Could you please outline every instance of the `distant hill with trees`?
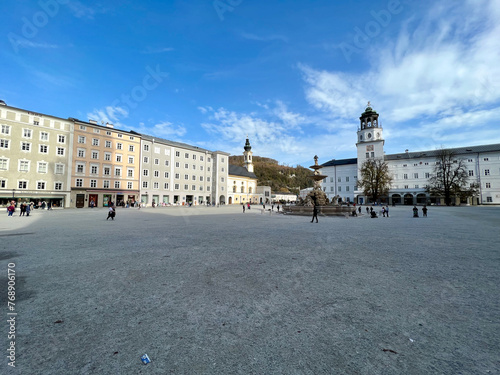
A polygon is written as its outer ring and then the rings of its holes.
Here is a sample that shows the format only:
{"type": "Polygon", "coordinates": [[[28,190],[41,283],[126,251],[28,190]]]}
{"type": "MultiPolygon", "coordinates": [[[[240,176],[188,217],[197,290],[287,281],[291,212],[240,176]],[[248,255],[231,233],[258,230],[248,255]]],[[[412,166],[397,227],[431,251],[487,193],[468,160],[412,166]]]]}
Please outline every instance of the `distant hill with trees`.
{"type": "MultiPolygon", "coordinates": [[[[313,186],[313,181],[307,177],[314,173],[309,169],[299,165],[296,167],[292,167],[285,165],[280,165],[278,161],[270,158],[261,157],[257,156],[253,156],[254,172],[258,179],[258,186],[270,186],[273,193],[274,192],[293,193],[298,194],[300,189],[302,189],[313,186]]],[[[244,157],[240,155],[229,157],[229,164],[244,166],[244,157]]]]}

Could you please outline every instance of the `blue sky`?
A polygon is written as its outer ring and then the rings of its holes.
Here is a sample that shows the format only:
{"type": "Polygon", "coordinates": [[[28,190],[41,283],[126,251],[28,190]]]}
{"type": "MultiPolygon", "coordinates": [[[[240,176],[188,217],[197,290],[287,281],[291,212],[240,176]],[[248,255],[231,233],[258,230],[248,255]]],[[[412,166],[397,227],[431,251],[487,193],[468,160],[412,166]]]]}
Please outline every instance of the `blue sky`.
{"type": "Polygon", "coordinates": [[[387,153],[483,144],[500,143],[500,23],[500,2],[492,0],[434,1],[423,0],[345,1],[208,0],[180,1],[128,1],[18,0],[3,3],[0,27],[0,97],[9,105],[66,118],[92,119],[113,123],[117,127],[240,155],[248,134],[255,155],[270,157],[291,165],[312,165],[315,153],[322,161],[355,157],[356,129],[368,100],[380,115],[387,153]]]}

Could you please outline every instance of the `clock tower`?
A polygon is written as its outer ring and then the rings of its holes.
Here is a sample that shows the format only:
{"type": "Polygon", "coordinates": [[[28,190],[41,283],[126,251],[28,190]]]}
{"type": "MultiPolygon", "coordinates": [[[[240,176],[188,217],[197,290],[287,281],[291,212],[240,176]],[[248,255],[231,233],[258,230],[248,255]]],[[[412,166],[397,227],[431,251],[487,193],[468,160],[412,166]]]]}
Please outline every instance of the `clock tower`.
{"type": "Polygon", "coordinates": [[[373,110],[369,101],[366,108],[359,119],[360,119],[360,126],[357,132],[357,155],[358,171],[365,160],[371,158],[384,158],[384,149],[383,151],[384,142],[382,128],[379,124],[379,114],[373,110]]]}

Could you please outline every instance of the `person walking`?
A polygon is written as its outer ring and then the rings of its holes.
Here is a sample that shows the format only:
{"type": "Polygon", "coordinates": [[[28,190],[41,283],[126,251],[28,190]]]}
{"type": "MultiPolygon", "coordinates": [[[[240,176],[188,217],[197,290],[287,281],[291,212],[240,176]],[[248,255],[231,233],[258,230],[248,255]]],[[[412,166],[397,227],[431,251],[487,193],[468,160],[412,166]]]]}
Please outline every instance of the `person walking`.
{"type": "Polygon", "coordinates": [[[26,211],[26,205],[23,201],[23,203],[21,203],[20,208],[20,215],[18,216],[24,216],[26,211]]]}
{"type": "Polygon", "coordinates": [[[382,211],[383,217],[386,217],[386,210],[384,205],[382,208],[382,211]]]}
{"type": "Polygon", "coordinates": [[[314,205],[313,208],[313,216],[311,222],[312,224],[315,218],[316,219],[316,223],[318,223],[318,216],[317,218],[318,213],[318,209],[317,205],[314,205]]]}
{"type": "Polygon", "coordinates": [[[245,204],[242,205],[243,209],[243,213],[245,213],[245,204]]]}
{"type": "Polygon", "coordinates": [[[369,207],[366,207],[366,210],[367,214],[370,212],[369,207]]]}
{"type": "Polygon", "coordinates": [[[422,208],[423,217],[427,217],[427,212],[428,210],[425,204],[422,208]]]}
{"type": "Polygon", "coordinates": [[[389,209],[388,205],[385,206],[386,215],[387,219],[389,216],[389,209]]]}
{"type": "Polygon", "coordinates": [[[8,212],[8,216],[13,216],[14,210],[15,212],[15,207],[13,203],[11,203],[8,208],[7,210],[8,212]]]}
{"type": "Polygon", "coordinates": [[[29,216],[30,215],[31,207],[30,209],[30,204],[26,204],[25,208],[26,216],[29,216]]]}
{"type": "Polygon", "coordinates": [[[278,203],[277,208],[277,212],[281,211],[280,210],[280,207],[278,203]]]}
{"type": "Polygon", "coordinates": [[[361,214],[361,206],[359,206],[358,209],[358,213],[361,214]]]}
{"type": "Polygon", "coordinates": [[[112,218],[113,221],[116,213],[114,207],[110,206],[108,210],[108,215],[106,220],[109,220],[107,219],[112,218]]]}

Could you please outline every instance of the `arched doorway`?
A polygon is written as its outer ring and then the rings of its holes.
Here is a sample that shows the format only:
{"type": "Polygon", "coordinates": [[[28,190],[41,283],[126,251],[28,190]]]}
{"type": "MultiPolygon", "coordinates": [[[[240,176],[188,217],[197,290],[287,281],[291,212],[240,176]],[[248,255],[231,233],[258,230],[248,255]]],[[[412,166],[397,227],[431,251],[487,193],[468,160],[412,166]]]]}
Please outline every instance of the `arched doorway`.
{"type": "Polygon", "coordinates": [[[413,202],[413,195],[408,193],[404,195],[404,205],[411,205],[415,204],[413,202]]]}
{"type": "Polygon", "coordinates": [[[219,199],[219,204],[221,204],[221,205],[225,204],[225,196],[223,195],[221,195],[219,199]]]}
{"type": "Polygon", "coordinates": [[[392,203],[393,205],[400,204],[402,203],[401,199],[401,195],[399,194],[393,194],[392,197],[392,203]]]}
{"type": "Polygon", "coordinates": [[[427,199],[426,194],[422,193],[421,193],[417,195],[417,204],[427,204],[427,199]]]}
{"type": "Polygon", "coordinates": [[[229,197],[228,204],[231,205],[232,203],[232,197],[229,197]]]}

